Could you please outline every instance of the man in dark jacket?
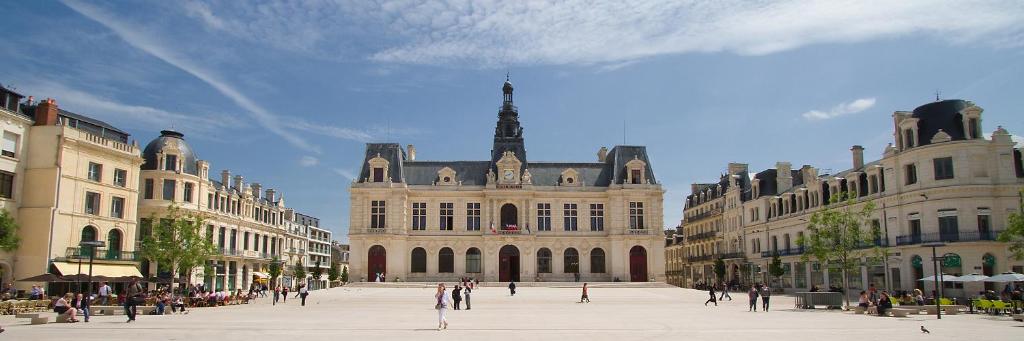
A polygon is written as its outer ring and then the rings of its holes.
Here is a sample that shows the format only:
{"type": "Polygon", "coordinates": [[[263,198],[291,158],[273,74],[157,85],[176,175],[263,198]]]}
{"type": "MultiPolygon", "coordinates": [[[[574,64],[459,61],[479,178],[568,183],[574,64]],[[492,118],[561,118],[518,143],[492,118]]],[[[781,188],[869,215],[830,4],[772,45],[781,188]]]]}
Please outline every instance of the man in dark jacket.
{"type": "Polygon", "coordinates": [[[125,311],[128,316],[128,323],[135,321],[137,312],[137,301],[143,299],[142,293],[143,289],[137,279],[133,278],[127,287],[124,304],[125,311]]]}
{"type": "Polygon", "coordinates": [[[453,290],[452,293],[452,299],[454,303],[454,310],[460,310],[460,304],[462,300],[461,293],[462,288],[458,285],[456,285],[453,290]]]}
{"type": "Polygon", "coordinates": [[[515,294],[516,285],[515,285],[514,281],[510,281],[510,283],[508,287],[510,291],[511,296],[514,296],[515,294]]]}
{"type": "Polygon", "coordinates": [[[81,293],[76,295],[75,300],[71,303],[73,308],[82,310],[84,317],[84,322],[89,322],[90,312],[89,310],[90,306],[90,297],[85,296],[81,293]]]}

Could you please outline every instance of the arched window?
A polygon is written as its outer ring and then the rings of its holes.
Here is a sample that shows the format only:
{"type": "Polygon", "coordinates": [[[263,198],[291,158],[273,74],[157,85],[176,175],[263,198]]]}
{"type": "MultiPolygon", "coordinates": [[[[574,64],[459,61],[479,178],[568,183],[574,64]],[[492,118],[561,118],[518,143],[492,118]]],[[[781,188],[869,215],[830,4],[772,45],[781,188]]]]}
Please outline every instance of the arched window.
{"type": "Polygon", "coordinates": [[[466,255],[466,273],[481,273],[481,251],[477,248],[474,247],[467,250],[466,255]]]}
{"type": "Polygon", "coordinates": [[[578,273],[579,269],[579,255],[578,251],[574,248],[569,248],[565,250],[563,258],[564,262],[563,271],[565,273],[578,273]]]}
{"type": "Polygon", "coordinates": [[[411,273],[426,273],[426,250],[420,247],[417,247],[412,250],[411,255],[411,273]]]}
{"type": "MultiPolygon", "coordinates": [[[[92,226],[87,226],[82,229],[81,236],[81,242],[89,242],[97,240],[97,229],[92,226]]],[[[91,248],[85,247],[80,247],[80,254],[82,257],[87,258],[91,256],[92,252],[91,248]]]]}
{"type": "Polygon", "coordinates": [[[591,264],[590,271],[592,273],[605,273],[605,252],[600,248],[594,248],[590,254],[590,260],[591,264]]]}
{"type": "Polygon", "coordinates": [[[443,247],[439,252],[438,265],[438,273],[454,273],[454,253],[452,249],[447,247],[443,247]]]}
{"type": "Polygon", "coordinates": [[[106,259],[121,259],[122,241],[122,234],[120,230],[116,229],[112,229],[108,234],[107,243],[107,250],[106,259]]]}
{"type": "Polygon", "coordinates": [[[537,273],[551,273],[552,269],[551,265],[552,255],[551,251],[547,248],[541,248],[537,253],[537,273]]]}

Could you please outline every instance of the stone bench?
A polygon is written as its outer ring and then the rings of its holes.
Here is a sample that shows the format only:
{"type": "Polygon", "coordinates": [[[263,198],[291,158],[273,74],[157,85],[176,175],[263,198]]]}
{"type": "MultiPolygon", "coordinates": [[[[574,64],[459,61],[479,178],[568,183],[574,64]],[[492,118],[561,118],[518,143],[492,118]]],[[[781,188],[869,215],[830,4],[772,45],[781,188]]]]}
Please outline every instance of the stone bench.
{"type": "Polygon", "coordinates": [[[125,314],[124,310],[122,306],[90,306],[90,315],[123,315],[125,314]]]}
{"type": "Polygon", "coordinates": [[[137,314],[145,315],[149,315],[155,313],[157,309],[156,306],[137,306],[136,310],[137,314]]]}
{"type": "Polygon", "coordinates": [[[51,318],[55,318],[59,317],[57,313],[51,312],[39,312],[35,313],[25,313],[17,314],[15,318],[29,318],[32,325],[42,324],[46,324],[50,322],[51,318]]]}
{"type": "Polygon", "coordinates": [[[866,308],[859,305],[855,307],[854,308],[854,314],[864,314],[866,310],[866,308]]]}
{"type": "Polygon", "coordinates": [[[61,315],[57,315],[56,318],[55,322],[60,323],[65,323],[69,322],[70,318],[70,315],[68,314],[59,314],[61,315]]]}
{"type": "Polygon", "coordinates": [[[1018,321],[1024,322],[1024,314],[1016,314],[1012,315],[1013,320],[1018,321]]]}
{"type": "Polygon", "coordinates": [[[917,314],[919,310],[913,309],[898,308],[889,309],[894,317],[906,317],[910,314],[917,314]]]}

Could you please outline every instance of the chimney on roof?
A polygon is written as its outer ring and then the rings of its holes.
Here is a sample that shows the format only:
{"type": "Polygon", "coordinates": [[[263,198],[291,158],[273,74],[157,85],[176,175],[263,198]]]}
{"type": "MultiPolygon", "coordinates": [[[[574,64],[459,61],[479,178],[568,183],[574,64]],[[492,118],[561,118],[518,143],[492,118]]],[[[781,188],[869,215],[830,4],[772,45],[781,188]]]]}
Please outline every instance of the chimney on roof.
{"type": "Polygon", "coordinates": [[[56,125],[58,114],[58,105],[54,99],[46,98],[48,99],[42,101],[35,109],[35,126],[43,126],[56,125]]]}
{"type": "Polygon", "coordinates": [[[275,201],[275,197],[276,191],[273,189],[269,189],[269,187],[266,191],[266,195],[265,196],[268,201],[273,202],[275,201]]]}
{"type": "Polygon", "coordinates": [[[607,157],[608,153],[608,149],[604,146],[602,146],[597,153],[598,162],[602,163],[606,162],[607,157]]]}
{"type": "Polygon", "coordinates": [[[34,101],[34,96],[28,96],[27,101],[27,105],[32,105],[34,101]]]}
{"type": "Polygon", "coordinates": [[[416,158],[416,150],[414,146],[415,145],[409,144],[407,147],[407,154],[408,160],[414,161],[416,158]]]}
{"type": "Polygon", "coordinates": [[[221,171],[221,180],[222,186],[226,189],[231,186],[230,185],[230,171],[226,169],[221,171]]]}
{"type": "Polygon", "coordinates": [[[262,194],[261,190],[262,190],[261,184],[257,183],[253,183],[249,186],[252,188],[252,194],[254,198],[254,199],[258,200],[260,199],[262,194]]]}
{"type": "Polygon", "coordinates": [[[855,145],[851,148],[853,164],[853,169],[858,169],[863,168],[864,164],[864,148],[859,145],[855,145]]]}
{"type": "Polygon", "coordinates": [[[746,172],[748,171],[748,164],[742,163],[729,163],[728,166],[728,171],[729,175],[733,175],[746,172]]]}
{"type": "Polygon", "coordinates": [[[236,175],[235,177],[234,175],[234,180],[233,187],[238,191],[241,193],[244,189],[244,177],[240,175],[236,175]]]}
{"type": "Polygon", "coordinates": [[[777,192],[780,193],[792,187],[793,183],[791,168],[791,163],[787,162],[777,162],[776,167],[777,172],[776,185],[777,192]]]}

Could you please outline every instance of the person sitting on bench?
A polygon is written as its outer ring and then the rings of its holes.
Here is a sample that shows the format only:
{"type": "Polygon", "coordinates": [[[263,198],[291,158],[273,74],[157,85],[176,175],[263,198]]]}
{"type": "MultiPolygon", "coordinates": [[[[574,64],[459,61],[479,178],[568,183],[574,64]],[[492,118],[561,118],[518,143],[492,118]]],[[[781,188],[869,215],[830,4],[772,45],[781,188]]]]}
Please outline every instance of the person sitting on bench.
{"type": "Polygon", "coordinates": [[[886,316],[888,310],[892,309],[892,303],[887,292],[883,291],[879,300],[877,307],[878,312],[879,316],[886,316]]]}
{"type": "Polygon", "coordinates": [[[69,316],[68,322],[70,323],[79,322],[76,318],[77,314],[77,310],[71,307],[69,303],[73,296],[73,293],[67,293],[66,295],[58,299],[54,305],[53,311],[61,315],[65,315],[65,314],[69,316]]]}

